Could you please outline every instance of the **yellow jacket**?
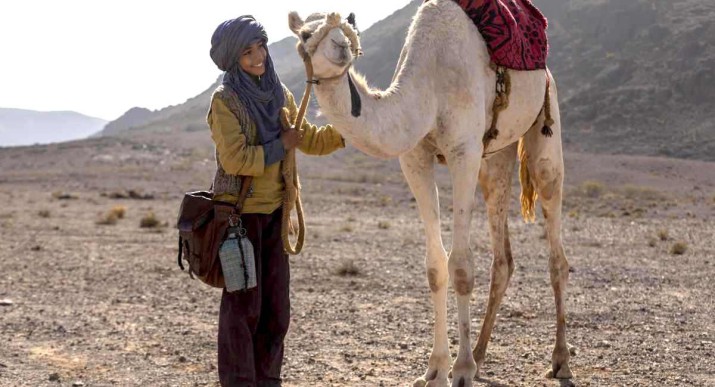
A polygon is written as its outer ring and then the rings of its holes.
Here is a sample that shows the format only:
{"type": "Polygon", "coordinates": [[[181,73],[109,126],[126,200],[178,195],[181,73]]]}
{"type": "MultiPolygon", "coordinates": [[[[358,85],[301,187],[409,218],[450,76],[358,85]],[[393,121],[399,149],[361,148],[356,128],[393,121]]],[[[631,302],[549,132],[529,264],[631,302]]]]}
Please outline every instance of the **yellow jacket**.
{"type": "MultiPolygon", "coordinates": [[[[280,168],[280,162],[265,167],[263,146],[259,144],[256,127],[253,121],[237,100],[228,101],[227,93],[222,91],[221,85],[213,95],[207,119],[216,148],[217,166],[223,169],[226,175],[244,175],[253,176],[253,192],[246,200],[243,209],[243,213],[271,213],[281,206],[283,198],[284,184],[280,168]]],[[[299,128],[305,133],[298,149],[307,155],[325,155],[345,146],[342,136],[330,125],[318,127],[304,119],[299,128]]],[[[288,109],[290,122],[295,122],[298,111],[293,94],[284,86],[286,101],[285,107],[288,109]]],[[[235,203],[237,199],[235,192],[216,192],[215,200],[235,203]]]]}

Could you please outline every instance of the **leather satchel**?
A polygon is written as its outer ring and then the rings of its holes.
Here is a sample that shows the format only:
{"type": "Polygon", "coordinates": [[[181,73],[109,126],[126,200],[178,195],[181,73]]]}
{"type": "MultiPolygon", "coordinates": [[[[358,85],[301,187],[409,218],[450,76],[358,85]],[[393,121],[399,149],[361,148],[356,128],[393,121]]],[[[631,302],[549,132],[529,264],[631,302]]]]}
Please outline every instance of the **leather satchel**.
{"type": "Polygon", "coordinates": [[[217,288],[223,288],[225,284],[218,252],[221,245],[227,235],[227,231],[231,218],[240,216],[244,202],[249,193],[252,177],[243,177],[237,205],[213,200],[213,191],[195,191],[185,193],[180,207],[176,226],[179,232],[178,264],[182,271],[186,269],[182,261],[187,261],[189,274],[193,278],[197,278],[208,285],[217,288]]]}

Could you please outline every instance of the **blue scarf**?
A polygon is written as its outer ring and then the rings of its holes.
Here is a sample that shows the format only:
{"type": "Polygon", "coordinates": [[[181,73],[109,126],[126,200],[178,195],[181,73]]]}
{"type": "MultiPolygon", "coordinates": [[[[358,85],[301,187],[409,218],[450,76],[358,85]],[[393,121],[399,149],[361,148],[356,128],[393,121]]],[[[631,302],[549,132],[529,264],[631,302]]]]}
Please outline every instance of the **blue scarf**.
{"type": "Polygon", "coordinates": [[[285,98],[281,82],[274,68],[271,56],[267,51],[265,63],[265,72],[259,80],[242,70],[238,62],[240,56],[247,47],[254,43],[259,41],[266,45],[268,39],[265,29],[253,16],[245,15],[224,22],[217,27],[211,39],[211,45],[210,56],[219,69],[225,72],[223,76],[223,84],[234,90],[256,125],[260,142],[264,146],[265,164],[269,165],[283,159],[284,151],[280,137],[281,132],[280,111],[285,106],[285,98]]]}

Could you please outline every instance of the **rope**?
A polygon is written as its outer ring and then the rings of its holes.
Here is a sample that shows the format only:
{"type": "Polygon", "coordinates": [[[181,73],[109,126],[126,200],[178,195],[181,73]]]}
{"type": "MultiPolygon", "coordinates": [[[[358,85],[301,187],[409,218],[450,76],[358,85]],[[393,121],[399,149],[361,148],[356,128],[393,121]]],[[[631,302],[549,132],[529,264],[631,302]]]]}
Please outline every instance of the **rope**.
{"type": "Polygon", "coordinates": [[[497,128],[498,119],[500,112],[506,109],[509,105],[509,97],[511,89],[511,83],[510,76],[507,70],[504,66],[499,66],[492,63],[490,67],[496,71],[497,78],[496,81],[496,94],[492,109],[493,115],[490,128],[486,131],[483,137],[483,147],[486,149],[490,141],[497,138],[499,132],[497,128]]]}
{"type": "MultiPolygon", "coordinates": [[[[300,184],[297,171],[295,149],[291,149],[287,153],[283,163],[281,172],[285,183],[285,191],[283,205],[281,232],[281,236],[285,250],[288,254],[295,255],[299,254],[303,247],[305,238],[305,226],[303,209],[300,194],[300,184]],[[294,207],[296,209],[298,220],[298,230],[292,230],[293,226],[291,221],[290,214],[294,207]],[[290,231],[297,231],[297,237],[296,244],[292,246],[289,236],[290,231]]],[[[311,82],[307,82],[306,87],[294,125],[299,130],[306,112],[312,86],[311,82]]],[[[304,58],[307,80],[313,79],[313,70],[310,58],[306,55],[304,58]]],[[[290,127],[287,110],[283,109],[281,112],[281,120],[284,127],[290,127]]]]}
{"type": "Polygon", "coordinates": [[[546,72],[546,88],[544,102],[545,120],[541,132],[545,137],[551,137],[553,134],[551,127],[554,123],[554,121],[551,116],[550,95],[550,78],[548,70],[546,72]]]}

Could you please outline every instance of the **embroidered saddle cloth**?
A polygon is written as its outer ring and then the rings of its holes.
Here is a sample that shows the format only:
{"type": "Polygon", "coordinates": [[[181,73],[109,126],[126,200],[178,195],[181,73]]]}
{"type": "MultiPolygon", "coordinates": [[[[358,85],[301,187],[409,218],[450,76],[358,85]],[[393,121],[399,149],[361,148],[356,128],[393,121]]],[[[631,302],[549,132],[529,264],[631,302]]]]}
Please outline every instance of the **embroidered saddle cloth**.
{"type": "Polygon", "coordinates": [[[517,70],[528,70],[545,69],[548,50],[548,44],[546,30],[548,25],[547,20],[541,12],[532,4],[531,0],[454,0],[467,14],[475,24],[485,40],[493,62],[498,65],[517,70]]]}

